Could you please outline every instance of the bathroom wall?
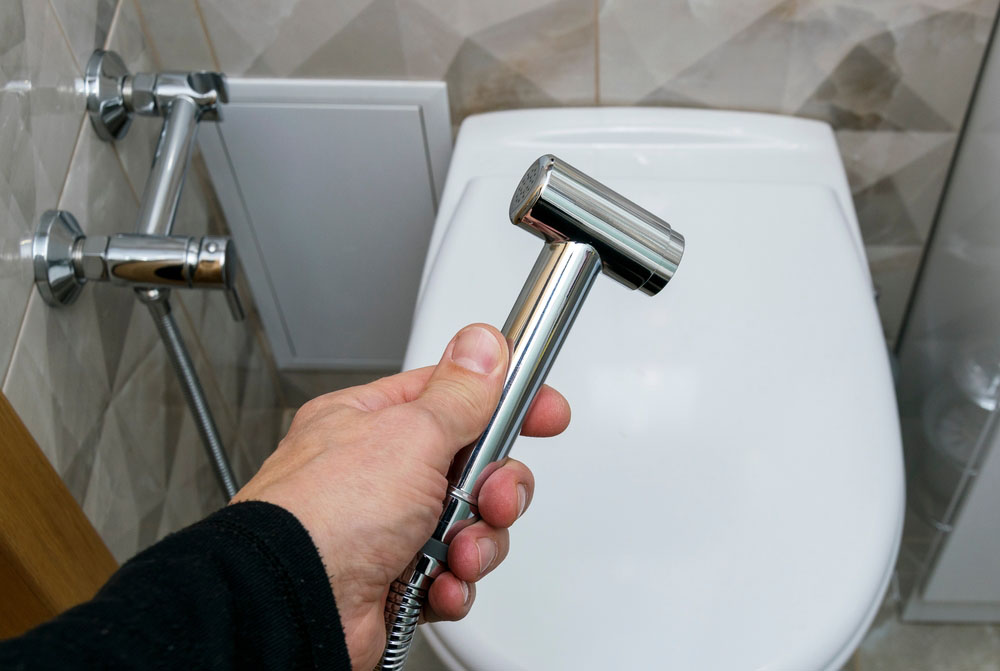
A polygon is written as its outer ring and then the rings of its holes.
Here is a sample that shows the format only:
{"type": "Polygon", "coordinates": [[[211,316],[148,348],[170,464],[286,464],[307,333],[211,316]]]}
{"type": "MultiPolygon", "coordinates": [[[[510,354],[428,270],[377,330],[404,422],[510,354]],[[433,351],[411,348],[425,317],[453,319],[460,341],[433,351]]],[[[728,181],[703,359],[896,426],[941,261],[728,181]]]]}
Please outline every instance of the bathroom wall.
{"type": "MultiPolygon", "coordinates": [[[[102,285],[87,286],[74,306],[59,310],[46,307],[33,287],[30,260],[24,256],[25,244],[43,211],[57,207],[70,210],[90,235],[132,231],[159,129],[158,120],[137,119],[126,139],[114,145],[99,141],[84,114],[85,102],[80,92],[82,69],[94,47],[117,49],[132,70],[153,70],[163,65],[147,37],[138,8],[131,0],[9,0],[0,4],[0,374],[3,390],[119,561],[163,535],[194,520],[224,503],[165,353],[149,317],[129,291],[102,285]]],[[[246,323],[233,323],[222,295],[175,293],[174,311],[195,360],[222,435],[241,481],[245,481],[277,442],[282,402],[256,316],[246,323]]],[[[224,222],[196,159],[182,198],[176,232],[190,234],[224,231],[224,222]]],[[[194,23],[204,45],[204,32],[194,23]]]]}
{"type": "Polygon", "coordinates": [[[673,105],[729,108],[794,114],[828,121],[835,127],[856,201],[871,264],[880,291],[883,322],[889,340],[895,338],[997,6],[997,0],[507,0],[500,2],[466,0],[140,0],[141,10],[162,61],[178,67],[219,67],[228,73],[269,76],[428,78],[448,81],[455,123],[474,113],[506,108],[563,105],[673,105]],[[202,20],[211,40],[201,40],[202,20]]]}
{"type": "Polygon", "coordinates": [[[899,376],[897,391],[908,471],[908,504],[911,512],[905,529],[899,564],[900,587],[908,599],[905,617],[923,620],[1000,620],[1000,520],[995,513],[1000,507],[1000,417],[997,410],[1000,393],[1000,309],[996,288],[1000,282],[1000,194],[997,189],[997,176],[1000,172],[1000,48],[993,42],[957,154],[909,315],[899,341],[899,376]]]}

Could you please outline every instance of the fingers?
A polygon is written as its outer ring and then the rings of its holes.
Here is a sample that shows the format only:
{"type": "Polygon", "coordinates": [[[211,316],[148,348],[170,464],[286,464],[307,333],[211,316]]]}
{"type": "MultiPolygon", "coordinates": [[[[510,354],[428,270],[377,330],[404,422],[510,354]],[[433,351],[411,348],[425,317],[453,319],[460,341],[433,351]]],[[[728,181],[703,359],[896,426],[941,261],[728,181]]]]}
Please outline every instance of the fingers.
{"type": "Polygon", "coordinates": [[[430,588],[424,614],[426,621],[457,620],[465,617],[471,608],[475,595],[474,583],[494,569],[507,555],[509,548],[509,537],[507,529],[495,529],[481,520],[461,531],[450,545],[448,556],[448,571],[437,577],[430,588]]]}
{"type": "MultiPolygon", "coordinates": [[[[321,398],[327,401],[350,406],[366,412],[375,412],[389,407],[417,401],[423,407],[431,411],[437,419],[452,420],[453,410],[470,409],[474,411],[461,413],[457,423],[448,421],[444,428],[459,434],[457,438],[467,438],[458,448],[477,437],[499,399],[499,391],[507,364],[506,340],[493,327],[475,324],[462,330],[449,344],[439,364],[403,372],[365,384],[334,392],[321,398]],[[484,365],[488,367],[496,363],[487,375],[479,372],[484,365]],[[497,353],[494,343],[499,346],[499,359],[493,358],[497,353]],[[485,356],[485,364],[475,358],[480,355],[485,356]],[[492,340],[485,336],[492,333],[492,340]]],[[[544,384],[536,396],[524,422],[522,435],[544,437],[560,434],[567,427],[571,416],[569,404],[561,394],[544,384]]]]}
{"type": "Polygon", "coordinates": [[[458,449],[471,442],[481,433],[498,402],[507,365],[508,353],[505,339],[495,328],[481,324],[475,324],[461,330],[449,344],[418,398],[412,402],[413,407],[425,411],[443,432],[441,448],[449,459],[458,449]]]}
{"type": "Polygon", "coordinates": [[[475,599],[475,582],[492,571],[508,556],[510,541],[507,529],[524,511],[530,503],[534,488],[534,479],[530,470],[520,462],[509,459],[490,476],[480,491],[479,508],[482,519],[462,530],[451,542],[448,554],[448,571],[439,576],[431,586],[424,614],[426,621],[457,620],[466,617],[475,599]]]}
{"type": "Polygon", "coordinates": [[[507,530],[526,509],[533,494],[535,480],[530,470],[520,462],[508,459],[504,465],[489,476],[479,493],[479,510],[481,519],[458,533],[450,544],[448,556],[448,567],[455,576],[464,581],[475,582],[490,572],[506,557],[509,550],[509,534],[507,530]]]}
{"type": "Polygon", "coordinates": [[[502,528],[510,527],[526,510],[532,499],[535,484],[533,475],[529,468],[519,461],[508,458],[502,466],[491,474],[483,484],[478,494],[478,505],[480,517],[487,523],[495,527],[502,528]]]}
{"type": "Polygon", "coordinates": [[[509,550],[509,532],[503,528],[495,528],[481,520],[462,530],[451,542],[448,553],[448,569],[459,579],[468,582],[476,582],[490,572],[505,559],[509,550]]]}
{"type": "Polygon", "coordinates": [[[466,616],[474,603],[476,591],[474,584],[462,581],[449,571],[438,576],[431,585],[423,614],[424,621],[428,622],[460,620],[466,616]]]}
{"type": "Polygon", "coordinates": [[[566,429],[571,419],[571,411],[569,403],[562,394],[549,386],[543,385],[537,394],[526,416],[521,433],[526,436],[547,437],[558,435],[566,429]]]}

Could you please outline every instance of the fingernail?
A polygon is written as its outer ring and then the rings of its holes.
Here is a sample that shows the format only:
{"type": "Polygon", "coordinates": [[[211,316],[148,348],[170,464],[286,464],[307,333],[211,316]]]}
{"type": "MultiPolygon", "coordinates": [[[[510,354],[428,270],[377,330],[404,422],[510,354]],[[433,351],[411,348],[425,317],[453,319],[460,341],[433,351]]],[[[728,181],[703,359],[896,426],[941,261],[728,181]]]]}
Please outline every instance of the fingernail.
{"type": "Polygon", "coordinates": [[[464,581],[459,581],[463,594],[464,598],[463,605],[468,604],[470,596],[470,588],[468,583],[464,581]]]}
{"type": "Polygon", "coordinates": [[[497,367],[501,355],[498,341],[489,331],[477,326],[472,326],[461,331],[456,340],[450,357],[456,364],[474,372],[482,374],[490,373],[497,367]]]}
{"type": "Polygon", "coordinates": [[[517,484],[518,502],[518,519],[524,512],[526,507],[527,499],[527,492],[525,484],[517,484]]]}
{"type": "Polygon", "coordinates": [[[479,573],[482,574],[490,567],[497,554],[497,545],[491,538],[481,538],[476,543],[479,555],[479,573]]]}

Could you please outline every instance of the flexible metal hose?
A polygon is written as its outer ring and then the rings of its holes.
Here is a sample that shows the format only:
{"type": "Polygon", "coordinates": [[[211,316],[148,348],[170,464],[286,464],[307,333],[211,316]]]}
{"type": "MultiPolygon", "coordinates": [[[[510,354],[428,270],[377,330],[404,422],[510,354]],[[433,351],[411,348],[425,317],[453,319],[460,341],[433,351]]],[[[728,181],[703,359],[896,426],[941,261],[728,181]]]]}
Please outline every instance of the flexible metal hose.
{"type": "Polygon", "coordinates": [[[422,608],[427,596],[427,588],[419,586],[426,581],[426,576],[411,574],[413,582],[400,579],[395,580],[390,587],[385,614],[387,635],[386,647],[377,669],[385,671],[397,671],[403,668],[409,651],[422,608]]]}
{"type": "Polygon", "coordinates": [[[137,290],[140,300],[147,305],[165,346],[187,402],[195,421],[196,426],[219,483],[225,494],[227,501],[236,495],[238,488],[210,409],[208,405],[194,365],[187,350],[171,311],[167,291],[155,290],[137,290]]]}

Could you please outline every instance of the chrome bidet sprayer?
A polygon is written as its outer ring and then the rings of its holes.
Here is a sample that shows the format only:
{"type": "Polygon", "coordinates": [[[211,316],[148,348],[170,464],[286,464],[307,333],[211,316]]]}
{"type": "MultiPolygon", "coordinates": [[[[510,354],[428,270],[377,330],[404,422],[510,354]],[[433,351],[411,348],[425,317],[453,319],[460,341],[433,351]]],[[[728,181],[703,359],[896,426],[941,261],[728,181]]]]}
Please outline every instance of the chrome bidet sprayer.
{"type": "Polygon", "coordinates": [[[552,155],[542,156],[529,167],[514,193],[510,207],[511,222],[542,238],[545,244],[502,329],[510,349],[510,359],[500,400],[484,432],[475,443],[459,452],[452,466],[449,490],[434,534],[390,588],[385,613],[387,644],[378,668],[393,671],[403,667],[429,586],[446,568],[448,545],[458,532],[478,519],[477,496],[482,482],[508,453],[523,424],[527,412],[599,271],[632,289],[638,289],[651,296],[660,291],[674,275],[684,250],[684,239],[665,222],[552,155]]]}

